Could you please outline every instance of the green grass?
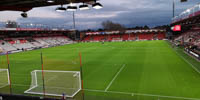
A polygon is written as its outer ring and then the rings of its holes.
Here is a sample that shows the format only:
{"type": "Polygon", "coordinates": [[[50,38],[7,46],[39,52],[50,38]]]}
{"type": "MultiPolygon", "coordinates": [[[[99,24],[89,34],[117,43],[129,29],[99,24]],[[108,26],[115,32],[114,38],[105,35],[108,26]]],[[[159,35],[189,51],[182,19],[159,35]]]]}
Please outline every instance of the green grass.
{"type": "MultiPolygon", "coordinates": [[[[79,51],[82,55],[83,73],[85,100],[159,100],[179,100],[200,99],[200,74],[192,68],[195,67],[200,70],[200,63],[183,53],[182,49],[173,49],[167,41],[139,41],[137,42],[107,42],[103,45],[100,43],[83,43],[68,45],[57,47],[39,50],[25,52],[14,54],[9,55],[10,60],[10,64],[12,85],[14,94],[23,94],[24,91],[28,89],[31,82],[31,77],[30,72],[34,70],[41,70],[40,57],[40,52],[43,51],[44,60],[44,64],[45,70],[59,70],[76,71],[80,71],[79,62],[79,51]]],[[[0,68],[6,68],[6,56],[0,56],[0,68]]],[[[1,93],[9,93],[9,86],[0,89],[1,93]]],[[[75,98],[76,100],[80,100],[81,96],[80,92],[75,98]]]]}

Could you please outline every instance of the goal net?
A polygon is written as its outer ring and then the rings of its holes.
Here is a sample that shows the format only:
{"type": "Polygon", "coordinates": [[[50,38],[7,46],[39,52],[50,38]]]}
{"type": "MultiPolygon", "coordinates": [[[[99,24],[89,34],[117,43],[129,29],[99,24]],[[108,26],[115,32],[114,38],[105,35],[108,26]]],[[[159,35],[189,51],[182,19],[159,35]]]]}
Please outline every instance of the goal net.
{"type": "Polygon", "coordinates": [[[9,80],[9,76],[8,69],[0,69],[0,88],[2,88],[9,85],[10,84],[9,80]]]}
{"type": "Polygon", "coordinates": [[[67,97],[74,97],[81,89],[81,81],[80,72],[76,71],[62,71],[44,70],[44,80],[43,82],[42,70],[35,70],[31,72],[32,80],[30,88],[23,93],[36,94],[44,95],[45,92],[45,95],[54,96],[63,96],[64,93],[66,96],[67,97]],[[44,87],[43,85],[44,82],[44,87]]]}

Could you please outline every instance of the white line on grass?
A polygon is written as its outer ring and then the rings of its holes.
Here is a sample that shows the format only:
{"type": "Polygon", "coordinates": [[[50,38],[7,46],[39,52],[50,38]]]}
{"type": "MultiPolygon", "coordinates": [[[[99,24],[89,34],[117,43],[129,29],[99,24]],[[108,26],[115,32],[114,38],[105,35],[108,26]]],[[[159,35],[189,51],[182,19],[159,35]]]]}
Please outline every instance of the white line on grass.
{"type": "Polygon", "coordinates": [[[106,88],[105,91],[107,91],[115,80],[119,74],[123,69],[125,66],[125,64],[123,64],[123,65],[120,69],[112,80],[106,88]]]}
{"type": "Polygon", "coordinates": [[[0,86],[0,88],[2,88],[8,86],[10,84],[5,84],[7,85],[0,86]]]}
{"type": "Polygon", "coordinates": [[[12,86],[19,86],[26,87],[30,87],[30,85],[18,84],[12,84],[12,86]]]}
{"type": "Polygon", "coordinates": [[[192,98],[184,97],[170,96],[159,95],[149,94],[135,93],[125,92],[111,91],[96,90],[88,89],[83,89],[86,91],[96,92],[109,93],[122,94],[124,94],[134,96],[143,96],[154,97],[167,98],[181,99],[188,100],[200,100],[199,98],[192,98]]]}
{"type": "Polygon", "coordinates": [[[200,71],[191,63],[187,60],[180,54],[174,49],[169,46],[169,43],[168,45],[169,47],[174,50],[177,55],[179,56],[187,63],[197,72],[200,74],[200,71]]]}
{"type": "Polygon", "coordinates": [[[192,68],[200,74],[200,71],[192,64],[181,55],[176,51],[175,51],[182,59],[190,65],[192,66],[192,68]]]}

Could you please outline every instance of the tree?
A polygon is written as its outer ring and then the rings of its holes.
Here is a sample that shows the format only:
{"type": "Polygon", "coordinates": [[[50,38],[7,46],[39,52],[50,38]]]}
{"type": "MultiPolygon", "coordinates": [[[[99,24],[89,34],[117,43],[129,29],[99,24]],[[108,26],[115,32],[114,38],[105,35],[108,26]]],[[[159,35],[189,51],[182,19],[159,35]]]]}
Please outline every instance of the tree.
{"type": "Polygon", "coordinates": [[[171,27],[168,25],[161,25],[163,26],[157,26],[153,28],[155,29],[167,29],[171,27]]]}
{"type": "Polygon", "coordinates": [[[146,24],[143,29],[150,29],[146,24]]]}
{"type": "Polygon", "coordinates": [[[105,31],[103,29],[99,28],[98,31],[105,31]]]}
{"type": "Polygon", "coordinates": [[[102,22],[102,25],[105,30],[124,30],[126,28],[124,26],[118,23],[115,23],[111,21],[107,20],[107,21],[102,22]]]}

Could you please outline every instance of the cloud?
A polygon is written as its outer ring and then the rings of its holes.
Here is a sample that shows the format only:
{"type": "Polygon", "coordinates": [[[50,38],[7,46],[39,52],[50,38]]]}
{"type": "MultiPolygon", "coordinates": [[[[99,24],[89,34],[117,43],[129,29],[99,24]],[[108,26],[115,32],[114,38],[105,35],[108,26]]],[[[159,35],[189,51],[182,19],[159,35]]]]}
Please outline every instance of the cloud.
{"type": "Polygon", "coordinates": [[[44,7],[42,8],[35,8],[32,10],[28,12],[28,15],[32,17],[48,18],[64,18],[64,16],[58,12],[55,12],[55,10],[51,8],[55,8],[56,7],[52,7],[46,8],[48,7],[44,7]]]}
{"type": "MultiPolygon", "coordinates": [[[[128,27],[139,25],[147,25],[152,26],[168,24],[171,22],[172,14],[172,0],[100,0],[100,2],[104,5],[104,9],[98,10],[91,9],[87,11],[78,11],[75,13],[76,21],[76,25],[78,29],[86,29],[90,28],[94,29],[101,28],[101,25],[102,21],[110,20],[115,22],[120,23],[128,27]]],[[[25,19],[20,17],[20,12],[0,12],[1,17],[0,21],[12,20],[16,20],[21,23],[30,23],[43,24],[48,25],[53,27],[56,26],[64,26],[70,29],[73,25],[72,12],[68,12],[62,13],[55,12],[55,8],[58,6],[51,6],[53,7],[48,7],[36,8],[28,12],[29,16],[29,18],[25,19]]],[[[197,4],[198,0],[189,0],[189,2],[185,3],[180,3],[180,1],[176,0],[176,15],[180,14],[180,13],[186,9],[191,7],[197,4]]]]}
{"type": "Polygon", "coordinates": [[[1,17],[0,20],[0,21],[4,22],[8,20],[17,20],[20,16],[20,12],[14,12],[6,11],[2,11],[4,12],[0,12],[1,17]]]}
{"type": "Polygon", "coordinates": [[[106,18],[110,18],[117,17],[119,14],[129,12],[127,11],[111,11],[113,12],[110,11],[108,12],[101,12],[97,13],[99,12],[87,13],[80,13],[76,15],[76,18],[85,19],[85,18],[90,19],[95,19],[106,18]]]}

